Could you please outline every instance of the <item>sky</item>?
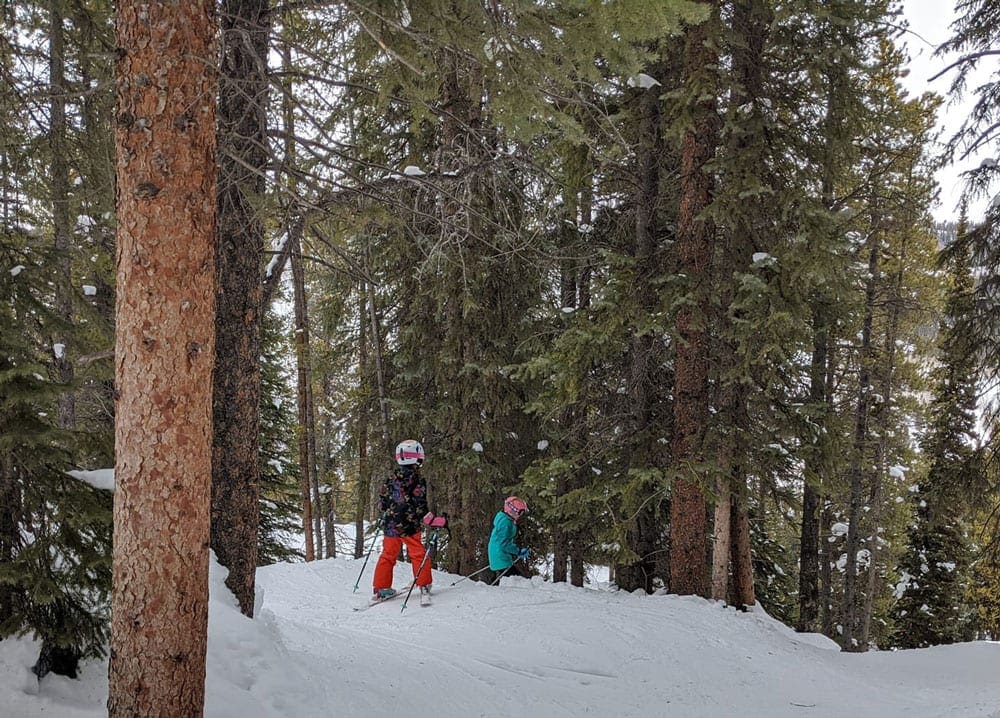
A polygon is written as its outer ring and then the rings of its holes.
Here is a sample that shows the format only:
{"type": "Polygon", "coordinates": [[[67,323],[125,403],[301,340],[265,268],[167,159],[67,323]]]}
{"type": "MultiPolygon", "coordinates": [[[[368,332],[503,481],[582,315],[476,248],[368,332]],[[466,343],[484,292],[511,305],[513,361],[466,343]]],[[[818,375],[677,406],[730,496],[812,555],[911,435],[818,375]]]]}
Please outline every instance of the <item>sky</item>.
{"type": "MultiPolygon", "coordinates": [[[[951,36],[951,24],[955,17],[953,0],[902,0],[903,17],[909,23],[909,30],[903,38],[911,58],[909,75],[902,81],[913,96],[930,91],[945,97],[945,103],[939,111],[938,125],[942,131],[942,141],[957,131],[973,102],[972,98],[950,98],[948,92],[954,73],[950,72],[931,83],[930,78],[942,71],[956,56],[933,56],[934,51],[951,36]]],[[[940,201],[931,214],[939,221],[956,219],[962,184],[961,172],[977,167],[983,159],[983,155],[976,155],[942,168],[936,175],[940,188],[940,201]]],[[[974,219],[988,201],[982,200],[970,206],[970,217],[974,219]]],[[[989,68],[995,68],[996,58],[983,63],[989,68]]]]}
{"type": "MultiPolygon", "coordinates": [[[[402,715],[418,718],[640,718],[1000,718],[1000,643],[979,642],[917,650],[846,654],[823,635],[795,633],[759,608],[746,614],[702,598],[610,591],[605,583],[584,588],[508,577],[496,588],[435,570],[431,607],[411,601],[403,611],[399,599],[366,608],[374,561],[369,562],[355,592],[363,560],[336,558],[307,563],[279,564],[258,569],[256,620],[242,616],[224,582],[225,570],[212,561],[205,717],[212,718],[366,718],[402,715]]],[[[95,718],[106,715],[107,663],[87,662],[77,682],[50,674],[39,684],[30,670],[39,647],[27,638],[0,641],[0,713],[7,718],[95,718]]],[[[412,575],[403,563],[396,564],[395,588],[405,590],[412,575]]]]}

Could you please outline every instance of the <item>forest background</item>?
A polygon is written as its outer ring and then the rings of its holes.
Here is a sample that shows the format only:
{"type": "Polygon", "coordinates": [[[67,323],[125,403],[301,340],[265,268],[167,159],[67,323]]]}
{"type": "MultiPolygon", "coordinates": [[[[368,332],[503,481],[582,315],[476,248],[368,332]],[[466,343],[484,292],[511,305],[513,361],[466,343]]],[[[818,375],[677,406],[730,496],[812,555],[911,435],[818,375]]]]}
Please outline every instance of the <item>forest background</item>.
{"type": "MultiPolygon", "coordinates": [[[[443,568],[464,575],[483,567],[487,528],[504,495],[517,492],[533,509],[522,533],[545,577],[582,585],[588,564],[607,565],[619,588],[709,596],[765,610],[801,631],[821,631],[850,651],[996,637],[1000,621],[994,388],[997,366],[997,207],[989,200],[995,162],[996,74],[965,82],[993,56],[998,22],[988,1],[963,3],[944,50],[957,60],[946,72],[953,95],[973,100],[953,136],[937,136],[941,97],[906,92],[905,23],[895,3],[833,0],[577,3],[288,3],[229,0],[212,13],[192,2],[192,21],[217,40],[204,82],[218,101],[174,113],[170,131],[205,130],[197,112],[211,104],[218,171],[191,175],[214,205],[214,372],[190,391],[211,403],[211,545],[245,614],[253,615],[255,567],[264,563],[366,552],[363,530],[349,543],[337,539],[336,522],[373,520],[372,497],[398,439],[417,438],[426,446],[432,510],[452,514],[450,539],[437,556],[443,568]],[[940,162],[983,157],[964,177],[975,215],[933,220],[940,162]],[[304,533],[304,556],[288,548],[287,535],[304,533]]],[[[112,495],[66,472],[114,466],[118,418],[119,487],[114,528],[145,522],[174,537],[188,525],[121,470],[122,436],[149,428],[122,420],[123,375],[122,320],[150,325],[148,315],[121,312],[123,265],[143,262],[144,245],[122,250],[137,219],[157,219],[162,186],[125,171],[130,143],[156,144],[160,130],[127,103],[148,91],[167,102],[171,78],[137,68],[123,40],[159,27],[131,3],[120,3],[117,36],[110,3],[95,0],[2,3],[0,161],[0,427],[0,633],[34,632],[43,642],[38,671],[73,672],[80,659],[107,651],[112,580],[112,495]]],[[[150,165],[166,175],[168,154],[150,165]]]]}

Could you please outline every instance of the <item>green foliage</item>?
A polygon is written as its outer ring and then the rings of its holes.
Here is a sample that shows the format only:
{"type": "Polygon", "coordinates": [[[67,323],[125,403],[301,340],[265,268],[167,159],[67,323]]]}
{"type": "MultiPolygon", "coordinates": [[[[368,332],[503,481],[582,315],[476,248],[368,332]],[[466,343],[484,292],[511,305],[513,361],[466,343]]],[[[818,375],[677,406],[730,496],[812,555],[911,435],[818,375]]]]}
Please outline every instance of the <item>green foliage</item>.
{"type": "Polygon", "coordinates": [[[290,370],[284,360],[291,352],[286,339],[288,333],[282,317],[273,312],[268,312],[264,321],[261,364],[260,510],[258,540],[258,565],[264,565],[299,558],[300,554],[292,545],[291,538],[301,530],[301,503],[299,468],[295,442],[297,417],[290,370]]]}
{"type": "Polygon", "coordinates": [[[957,331],[957,321],[969,314],[973,283],[968,253],[952,253],[951,275],[953,280],[942,332],[940,365],[935,373],[935,395],[930,408],[931,425],[922,446],[930,461],[929,472],[914,494],[914,518],[908,533],[908,549],[902,563],[902,574],[897,589],[899,600],[895,607],[897,644],[905,647],[920,647],[963,640],[968,633],[973,610],[965,603],[971,591],[969,569],[973,556],[968,532],[974,498],[985,484],[981,455],[976,446],[976,388],[974,370],[974,352],[968,336],[957,331]]]}
{"type": "MultiPolygon", "coordinates": [[[[46,379],[38,354],[39,334],[28,328],[35,327],[42,331],[52,316],[35,297],[46,284],[39,265],[33,265],[16,274],[0,272],[0,497],[0,608],[0,636],[31,634],[50,646],[68,650],[80,657],[103,655],[108,626],[111,550],[111,494],[94,488],[65,474],[73,465],[74,435],[55,426],[56,402],[64,388],[46,379]]],[[[0,251],[8,261],[12,256],[8,237],[0,238],[0,251]]]]}

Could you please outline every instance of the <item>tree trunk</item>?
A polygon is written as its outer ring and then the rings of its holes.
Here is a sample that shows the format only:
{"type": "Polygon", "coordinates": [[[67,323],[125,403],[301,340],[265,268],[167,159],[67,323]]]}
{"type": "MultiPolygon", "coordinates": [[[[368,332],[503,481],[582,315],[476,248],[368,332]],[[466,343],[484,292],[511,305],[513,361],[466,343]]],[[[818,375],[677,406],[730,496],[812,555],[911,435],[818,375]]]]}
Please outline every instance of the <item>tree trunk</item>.
{"type": "Polygon", "coordinates": [[[745,488],[746,484],[742,482],[742,495],[733,494],[730,515],[731,525],[732,575],[732,604],[738,607],[749,607],[755,605],[756,601],[754,588],[751,545],[751,535],[745,488]]]}
{"type": "Polygon", "coordinates": [[[316,556],[313,527],[312,472],[313,468],[310,461],[309,442],[307,434],[310,426],[308,388],[310,380],[309,365],[309,344],[308,321],[301,253],[301,237],[289,237],[289,241],[296,242],[291,251],[291,263],[293,278],[296,359],[297,369],[297,398],[299,433],[298,440],[300,467],[300,484],[303,507],[303,525],[305,545],[305,561],[313,561],[316,556]]]}
{"type": "MultiPolygon", "coordinates": [[[[22,497],[20,484],[16,479],[9,455],[0,455],[0,565],[12,563],[24,540],[21,534],[22,497]]],[[[20,590],[4,582],[0,584],[0,616],[11,617],[14,613],[16,591],[20,590]]],[[[0,365],[6,369],[8,364],[4,360],[0,365]]]]}
{"type": "Polygon", "coordinates": [[[729,584],[729,562],[731,551],[731,514],[730,477],[721,475],[716,481],[716,491],[712,539],[712,579],[711,598],[722,601],[727,600],[729,584]]]}
{"type": "Polygon", "coordinates": [[[212,381],[215,309],[214,270],[216,152],[214,8],[211,2],[155,3],[119,0],[117,24],[117,174],[116,445],[112,616],[108,710],[110,716],[202,716],[204,706],[208,605],[208,559],[212,458],[212,381]]]}
{"type": "MultiPolygon", "coordinates": [[[[829,542],[821,540],[819,552],[820,595],[820,606],[819,615],[821,632],[828,637],[834,637],[833,584],[833,577],[831,555],[829,542]]],[[[829,535],[833,519],[829,498],[825,496],[820,496],[820,505],[821,505],[819,534],[821,538],[829,535]]]]}
{"type": "MultiPolygon", "coordinates": [[[[59,269],[55,283],[56,314],[70,327],[73,319],[71,243],[70,186],[67,134],[66,99],[68,92],[65,81],[65,51],[64,20],[61,0],[49,0],[50,24],[49,76],[50,94],[50,116],[49,141],[51,156],[51,189],[53,236],[59,269]]],[[[66,328],[53,335],[54,365],[58,382],[65,385],[58,404],[58,423],[60,428],[72,430],[75,426],[75,397],[71,386],[74,376],[74,367],[67,353],[68,339],[66,328]]]]}
{"type": "Polygon", "coordinates": [[[854,432],[851,463],[848,476],[850,489],[849,499],[843,603],[841,609],[841,621],[842,625],[841,646],[846,651],[865,650],[858,641],[857,570],[857,554],[860,544],[861,506],[868,440],[869,409],[871,397],[871,373],[873,358],[872,331],[877,278],[878,274],[879,236],[874,230],[870,242],[864,313],[861,337],[859,381],[854,421],[854,432]]]}
{"type": "Polygon", "coordinates": [[[213,467],[211,522],[211,544],[220,564],[230,569],[225,584],[232,590],[244,615],[253,616],[258,541],[260,464],[259,447],[260,359],[263,309],[261,276],[264,246],[264,227],[253,205],[263,194],[267,161],[266,144],[268,17],[268,0],[223,0],[221,8],[222,50],[219,85],[218,128],[219,160],[216,253],[216,355],[213,382],[213,467]]]}
{"type": "Polygon", "coordinates": [[[368,344],[366,328],[367,322],[367,296],[363,280],[359,285],[358,300],[360,305],[359,328],[359,356],[360,400],[356,409],[358,452],[358,472],[355,493],[355,534],[354,557],[361,558],[364,554],[365,543],[364,530],[364,522],[366,510],[370,503],[370,479],[368,471],[369,393],[368,371],[369,373],[368,344]]]}
{"type": "MultiPolygon", "coordinates": [[[[661,100],[658,92],[646,90],[639,94],[639,134],[637,148],[637,195],[635,201],[635,227],[633,252],[635,269],[632,323],[633,328],[628,369],[628,440],[627,451],[628,473],[641,475],[657,463],[655,444],[651,440],[654,391],[652,372],[657,363],[653,333],[640,330],[647,318],[656,311],[658,296],[654,284],[660,273],[657,266],[657,210],[660,186],[659,166],[663,149],[661,100]]],[[[663,529],[655,513],[659,503],[653,496],[660,488],[654,482],[646,480],[639,490],[628,492],[635,498],[623,506],[626,547],[636,558],[617,567],[618,585],[624,590],[642,589],[650,593],[654,588],[657,540],[663,529]]],[[[663,77],[666,71],[663,62],[656,62],[647,70],[654,76],[663,77]]]]}
{"type": "MultiPolygon", "coordinates": [[[[799,615],[795,630],[801,632],[811,632],[815,630],[819,611],[819,531],[818,514],[820,498],[815,486],[821,479],[825,463],[823,453],[824,437],[818,434],[805,460],[802,517],[800,537],[799,615]]],[[[810,370],[810,402],[814,407],[822,405],[827,408],[825,401],[827,393],[826,380],[829,335],[826,328],[821,308],[813,306],[813,349],[810,370]]],[[[819,426],[825,426],[825,421],[821,421],[819,426]]]]}
{"type": "Polygon", "coordinates": [[[698,467],[704,460],[703,452],[708,416],[708,338],[704,318],[710,316],[711,264],[713,249],[713,226],[702,215],[712,200],[713,182],[704,165],[714,157],[718,141],[714,81],[710,78],[719,59],[715,48],[717,0],[703,0],[713,18],[686,30],[684,80],[699,98],[691,108],[691,120],[683,135],[681,150],[680,200],[675,248],[679,272],[687,279],[689,299],[678,311],[675,323],[676,342],[673,453],[675,475],[671,505],[671,590],[682,595],[708,595],[708,577],[706,500],[698,467]]]}
{"type": "Polygon", "coordinates": [[[886,443],[890,430],[890,410],[894,385],[895,360],[901,310],[903,301],[903,276],[907,253],[907,238],[905,233],[901,239],[900,253],[892,285],[888,288],[891,293],[889,301],[889,316],[883,341],[883,364],[880,369],[882,374],[879,391],[881,398],[876,416],[878,443],[869,503],[871,507],[870,518],[872,522],[868,543],[869,557],[865,597],[861,621],[861,646],[866,651],[870,642],[870,630],[875,598],[879,587],[878,559],[879,555],[879,531],[882,518],[883,496],[883,478],[886,468],[886,443]]]}

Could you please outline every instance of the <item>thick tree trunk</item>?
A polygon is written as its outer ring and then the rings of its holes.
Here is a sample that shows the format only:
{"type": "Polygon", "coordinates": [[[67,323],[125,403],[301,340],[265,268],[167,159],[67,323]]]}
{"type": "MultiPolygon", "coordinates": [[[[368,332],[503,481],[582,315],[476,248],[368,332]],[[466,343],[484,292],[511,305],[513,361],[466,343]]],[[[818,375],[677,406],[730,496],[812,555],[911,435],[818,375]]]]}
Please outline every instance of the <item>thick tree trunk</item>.
{"type": "Polygon", "coordinates": [[[253,204],[263,195],[266,163],[266,114],[267,98],[266,57],[268,45],[268,0],[223,0],[221,9],[222,51],[219,90],[219,160],[216,256],[216,357],[213,381],[213,469],[211,527],[211,544],[221,565],[229,569],[226,585],[232,590],[244,615],[253,616],[258,539],[260,466],[259,447],[260,361],[263,307],[261,278],[265,231],[253,204]]]}
{"type": "Polygon", "coordinates": [[[208,606],[208,559],[212,458],[212,382],[215,306],[214,275],[216,151],[214,9],[206,0],[166,4],[119,0],[117,27],[117,169],[116,446],[112,617],[108,708],[110,717],[203,715],[208,606]]]}
{"type": "MultiPolygon", "coordinates": [[[[711,19],[686,31],[684,78],[700,99],[693,104],[690,124],[683,136],[681,150],[681,191],[676,245],[679,272],[687,279],[689,300],[678,310],[675,326],[676,339],[673,456],[675,475],[671,505],[671,590],[679,594],[708,595],[708,561],[706,503],[701,476],[697,468],[704,460],[703,452],[708,416],[708,339],[705,317],[710,316],[711,264],[713,249],[713,230],[710,221],[701,216],[712,200],[713,182],[704,165],[714,157],[718,140],[714,85],[709,78],[718,60],[715,44],[715,20],[711,19]]],[[[714,19],[718,11],[717,0],[704,0],[714,19]]]]}

